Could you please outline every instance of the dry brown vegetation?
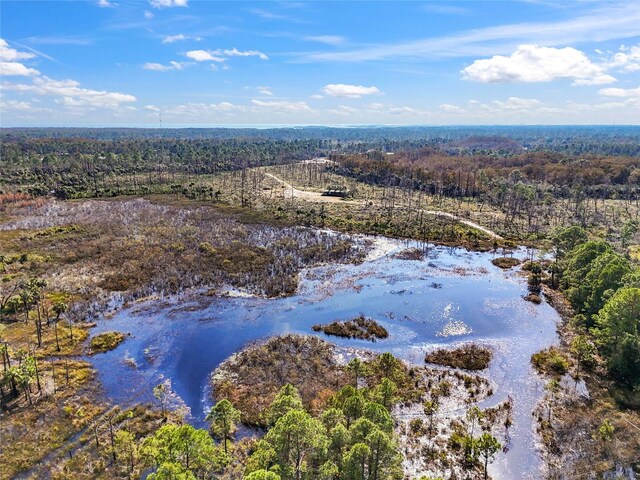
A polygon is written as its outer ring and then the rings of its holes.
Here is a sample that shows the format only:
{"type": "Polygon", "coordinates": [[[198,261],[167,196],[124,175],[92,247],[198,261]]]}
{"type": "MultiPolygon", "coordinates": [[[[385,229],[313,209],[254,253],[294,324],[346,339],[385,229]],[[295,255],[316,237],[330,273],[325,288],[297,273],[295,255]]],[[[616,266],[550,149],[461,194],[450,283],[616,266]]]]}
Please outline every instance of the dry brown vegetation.
{"type": "Polygon", "coordinates": [[[388,337],[388,331],[372,319],[368,318],[362,315],[349,320],[333,322],[325,325],[313,325],[312,329],[317,332],[322,332],[329,335],[347,338],[353,338],[374,341],[378,339],[383,339],[388,337]]]}
{"type": "Polygon", "coordinates": [[[330,261],[351,261],[361,257],[363,251],[340,236],[298,227],[277,227],[262,223],[244,223],[241,216],[220,209],[197,204],[169,205],[139,199],[135,200],[59,202],[52,201],[42,206],[12,211],[15,220],[0,225],[0,250],[10,255],[28,255],[27,274],[46,274],[52,277],[51,286],[82,298],[103,297],[111,292],[122,292],[130,298],[156,293],[171,293],[187,288],[202,285],[214,286],[228,284],[260,295],[273,296],[293,293],[297,286],[297,272],[304,266],[330,261]]]}
{"type": "Polygon", "coordinates": [[[492,260],[492,264],[502,269],[509,269],[520,264],[520,260],[516,258],[510,257],[500,257],[492,260]]]}
{"type": "Polygon", "coordinates": [[[299,391],[305,406],[313,411],[319,411],[329,397],[349,382],[347,374],[339,367],[334,346],[315,337],[288,335],[269,339],[263,344],[249,348],[237,353],[221,364],[212,376],[212,384],[214,396],[219,399],[226,398],[243,412],[243,422],[254,425],[265,425],[264,413],[281,387],[288,383],[296,387],[299,391]]]}
{"type": "Polygon", "coordinates": [[[425,355],[425,362],[463,369],[470,370],[482,370],[488,367],[493,355],[493,353],[491,349],[473,344],[469,344],[453,349],[438,349],[425,355]]]}
{"type": "Polygon", "coordinates": [[[282,295],[290,293],[297,287],[297,272],[305,266],[331,261],[357,261],[364,256],[364,245],[353,243],[341,235],[288,225],[284,222],[270,221],[262,215],[223,206],[211,207],[192,200],[165,198],[150,200],[32,201],[17,197],[3,204],[0,228],[0,340],[7,343],[10,362],[15,366],[25,351],[36,359],[38,372],[29,385],[14,396],[7,385],[3,385],[3,410],[0,416],[0,478],[5,479],[27,470],[34,479],[51,474],[53,478],[116,478],[129,476],[126,466],[112,461],[108,438],[111,424],[116,432],[121,427],[138,438],[160,426],[159,415],[141,407],[128,412],[119,412],[107,404],[90,364],[76,360],[78,355],[110,349],[122,339],[122,334],[112,332],[94,337],[91,346],[86,343],[92,319],[128,301],[152,293],[161,295],[199,286],[216,287],[231,286],[260,295],[282,295]],[[21,292],[26,282],[37,278],[45,281],[38,291],[39,299],[26,310],[22,304],[7,302],[21,292]],[[57,315],[55,306],[62,303],[69,307],[57,315]]]}

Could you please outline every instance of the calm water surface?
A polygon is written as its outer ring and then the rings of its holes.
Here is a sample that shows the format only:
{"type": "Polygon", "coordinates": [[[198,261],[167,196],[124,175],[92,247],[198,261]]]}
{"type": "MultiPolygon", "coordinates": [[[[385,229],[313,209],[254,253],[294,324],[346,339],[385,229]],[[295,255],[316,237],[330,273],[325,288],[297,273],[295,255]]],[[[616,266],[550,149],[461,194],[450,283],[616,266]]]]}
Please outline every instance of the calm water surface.
{"type": "MultiPolygon", "coordinates": [[[[494,395],[479,405],[484,408],[500,403],[510,395],[514,400],[512,436],[508,453],[499,455],[492,467],[492,474],[499,479],[539,478],[540,459],[535,448],[533,409],[544,393],[543,384],[530,367],[530,354],[557,342],[556,326],[559,316],[548,304],[535,305],[521,299],[527,292],[525,279],[515,269],[505,272],[490,264],[494,254],[439,247],[430,249],[427,257],[421,261],[394,259],[391,253],[407,247],[407,242],[383,240],[391,249],[389,253],[358,265],[330,265],[307,270],[301,276],[299,291],[295,296],[280,299],[195,297],[161,301],[148,301],[120,311],[114,316],[99,323],[94,332],[116,330],[132,334],[123,344],[115,350],[92,358],[109,397],[124,404],[152,400],[152,388],[163,380],[170,379],[177,401],[190,409],[193,423],[202,427],[204,414],[210,405],[207,383],[209,375],[222,361],[254,340],[287,333],[317,334],[311,330],[312,324],[350,318],[361,313],[375,319],[391,333],[388,339],[374,343],[365,341],[328,339],[340,345],[389,352],[412,363],[422,364],[426,350],[473,340],[492,346],[496,351],[491,366],[483,374],[494,383],[494,395]]],[[[517,251],[516,256],[525,257],[525,251],[517,251]]]]}

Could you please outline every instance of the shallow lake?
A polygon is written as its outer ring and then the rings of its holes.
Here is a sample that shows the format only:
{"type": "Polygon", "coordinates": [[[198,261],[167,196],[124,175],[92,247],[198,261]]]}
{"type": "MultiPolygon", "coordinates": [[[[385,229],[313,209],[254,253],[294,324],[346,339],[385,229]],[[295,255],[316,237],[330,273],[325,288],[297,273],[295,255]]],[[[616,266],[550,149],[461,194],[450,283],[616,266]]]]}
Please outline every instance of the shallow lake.
{"type": "MultiPolygon", "coordinates": [[[[317,334],[310,329],[313,324],[351,318],[361,313],[376,320],[390,332],[389,339],[376,342],[338,339],[319,335],[342,346],[391,352],[406,361],[421,365],[426,351],[441,346],[453,346],[459,342],[475,341],[492,346],[496,353],[489,369],[481,373],[493,383],[495,394],[479,404],[484,408],[500,403],[510,395],[514,401],[513,422],[508,453],[500,453],[491,469],[491,475],[499,479],[539,478],[541,464],[535,445],[533,409],[544,393],[544,385],[529,365],[531,354],[558,341],[555,327],[560,318],[548,303],[535,305],[522,299],[527,292],[526,279],[515,269],[504,271],[491,264],[494,254],[439,247],[429,249],[425,260],[405,260],[394,258],[393,253],[416,244],[379,238],[376,243],[385,247],[384,252],[358,265],[329,265],[302,272],[298,294],[288,298],[266,299],[250,297],[221,298],[202,295],[137,303],[100,322],[93,333],[115,329],[132,335],[117,349],[91,358],[109,397],[122,404],[153,400],[152,388],[163,380],[170,379],[177,402],[189,408],[194,425],[203,426],[204,413],[210,406],[208,376],[222,361],[254,340],[284,333],[317,334]]],[[[524,258],[527,252],[518,249],[514,256],[524,258]]]]}

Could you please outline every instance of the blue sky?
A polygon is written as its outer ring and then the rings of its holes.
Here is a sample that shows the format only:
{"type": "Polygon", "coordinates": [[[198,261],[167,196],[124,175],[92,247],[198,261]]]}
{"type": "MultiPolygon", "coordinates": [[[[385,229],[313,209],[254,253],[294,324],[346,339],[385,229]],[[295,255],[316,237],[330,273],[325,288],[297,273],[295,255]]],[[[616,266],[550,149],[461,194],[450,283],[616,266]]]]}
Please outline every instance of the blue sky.
{"type": "Polygon", "coordinates": [[[223,2],[184,0],[96,0],[80,2],[0,1],[0,125],[5,126],[159,126],[161,117],[164,126],[220,125],[347,124],[640,124],[640,2],[621,2],[533,0],[528,1],[370,2],[223,2]]]}

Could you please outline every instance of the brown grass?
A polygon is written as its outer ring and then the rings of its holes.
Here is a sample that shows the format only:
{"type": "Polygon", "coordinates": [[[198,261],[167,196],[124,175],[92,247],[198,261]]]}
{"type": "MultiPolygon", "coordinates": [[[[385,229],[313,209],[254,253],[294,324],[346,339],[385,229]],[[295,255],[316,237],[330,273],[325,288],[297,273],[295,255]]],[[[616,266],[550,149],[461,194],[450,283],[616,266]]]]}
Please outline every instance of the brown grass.
{"type": "Polygon", "coordinates": [[[336,336],[346,338],[353,338],[374,341],[378,339],[383,339],[388,337],[388,331],[375,321],[362,315],[346,321],[338,321],[323,325],[318,324],[313,325],[312,329],[317,332],[322,332],[328,335],[336,336]]]}
{"type": "Polygon", "coordinates": [[[468,344],[452,350],[443,349],[439,349],[433,352],[428,353],[425,357],[425,362],[448,366],[450,367],[471,370],[482,370],[488,367],[493,355],[491,349],[473,344],[468,344]]]}
{"type": "Polygon", "coordinates": [[[242,411],[244,423],[255,425],[265,425],[264,412],[282,386],[289,383],[298,388],[305,406],[314,410],[322,407],[321,401],[348,383],[348,377],[338,365],[333,346],[317,337],[309,336],[288,335],[269,339],[265,343],[247,348],[226,360],[212,375],[213,396],[218,399],[226,398],[242,411]]]}

